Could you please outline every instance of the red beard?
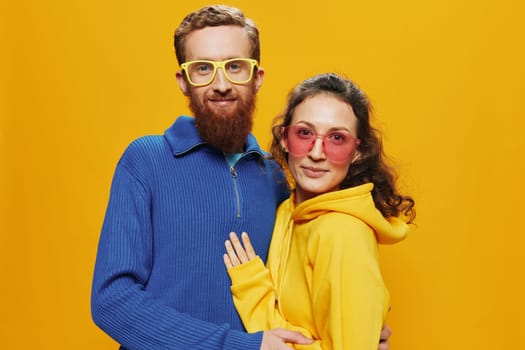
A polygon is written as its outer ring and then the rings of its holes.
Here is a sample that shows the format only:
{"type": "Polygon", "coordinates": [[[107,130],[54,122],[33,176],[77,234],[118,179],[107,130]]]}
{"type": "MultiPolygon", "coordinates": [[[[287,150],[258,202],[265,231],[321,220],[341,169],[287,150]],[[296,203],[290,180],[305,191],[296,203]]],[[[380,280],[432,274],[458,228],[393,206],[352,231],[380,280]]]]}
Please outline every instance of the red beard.
{"type": "MultiPolygon", "coordinates": [[[[253,90],[243,98],[237,95],[237,108],[232,111],[226,109],[222,110],[219,108],[210,108],[206,101],[198,101],[195,95],[190,94],[190,107],[196,119],[196,126],[202,139],[207,143],[225,153],[233,153],[242,152],[248,136],[252,128],[256,97],[255,90],[253,90]]],[[[231,94],[216,96],[224,98],[229,97],[231,94]]]]}

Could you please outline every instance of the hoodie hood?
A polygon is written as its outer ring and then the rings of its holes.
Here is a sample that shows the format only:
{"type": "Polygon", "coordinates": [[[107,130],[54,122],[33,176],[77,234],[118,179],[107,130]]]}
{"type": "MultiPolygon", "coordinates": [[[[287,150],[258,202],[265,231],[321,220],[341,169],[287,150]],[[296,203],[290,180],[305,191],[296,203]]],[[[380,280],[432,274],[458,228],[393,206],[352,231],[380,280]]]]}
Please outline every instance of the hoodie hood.
{"type": "MultiPolygon", "coordinates": [[[[374,230],[378,242],[382,244],[391,244],[396,243],[404,239],[408,232],[409,227],[405,222],[396,217],[391,217],[385,218],[375,206],[371,192],[373,188],[373,183],[367,183],[362,185],[338,191],[331,192],[314,197],[299,204],[293,211],[292,218],[294,222],[309,221],[329,212],[339,212],[354,216],[367,224],[374,230]]],[[[293,205],[296,196],[293,193],[289,205],[293,205]]]]}

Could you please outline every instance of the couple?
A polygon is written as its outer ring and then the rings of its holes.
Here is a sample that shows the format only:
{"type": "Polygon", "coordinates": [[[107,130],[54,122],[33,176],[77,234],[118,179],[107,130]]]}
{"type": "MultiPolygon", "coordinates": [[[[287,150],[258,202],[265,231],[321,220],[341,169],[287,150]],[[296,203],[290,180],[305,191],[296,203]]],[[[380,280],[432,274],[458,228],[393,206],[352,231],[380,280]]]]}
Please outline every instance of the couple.
{"type": "Polygon", "coordinates": [[[366,97],[352,82],[332,74],[319,75],[304,81],[290,94],[286,110],[273,130],[272,157],[260,149],[251,132],[256,93],[262,82],[265,70],[258,66],[260,51],[258,29],[237,9],[224,6],[208,6],[188,15],[175,32],[175,50],[182,70],[176,74],[179,86],[188,99],[194,118],[182,116],[161,136],[146,136],[131,143],[117,164],[99,244],[92,291],[92,313],[95,322],[126,349],[288,349],[288,343],[297,348],[358,349],[388,349],[388,328],[381,344],[379,338],[389,303],[377,260],[377,243],[392,243],[404,237],[408,225],[395,217],[407,215],[408,222],[414,218],[413,200],[398,193],[394,186],[393,174],[383,161],[380,139],[369,123],[369,107],[366,97]],[[293,183],[290,199],[286,179],[293,183]],[[234,232],[242,233],[241,242],[234,232]]]}

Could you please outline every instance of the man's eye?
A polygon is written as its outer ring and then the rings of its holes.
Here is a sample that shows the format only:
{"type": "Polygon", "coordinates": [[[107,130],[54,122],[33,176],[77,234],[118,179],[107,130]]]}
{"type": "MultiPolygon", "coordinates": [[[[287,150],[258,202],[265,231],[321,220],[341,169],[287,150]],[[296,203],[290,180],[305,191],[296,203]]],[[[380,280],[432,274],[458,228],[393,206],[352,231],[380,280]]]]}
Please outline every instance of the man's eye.
{"type": "Polygon", "coordinates": [[[190,67],[190,71],[195,73],[202,74],[209,74],[213,72],[213,66],[209,64],[205,63],[196,63],[190,67]]]}
{"type": "Polygon", "coordinates": [[[227,64],[227,70],[230,72],[235,73],[243,71],[246,68],[242,61],[234,61],[227,64]]]}

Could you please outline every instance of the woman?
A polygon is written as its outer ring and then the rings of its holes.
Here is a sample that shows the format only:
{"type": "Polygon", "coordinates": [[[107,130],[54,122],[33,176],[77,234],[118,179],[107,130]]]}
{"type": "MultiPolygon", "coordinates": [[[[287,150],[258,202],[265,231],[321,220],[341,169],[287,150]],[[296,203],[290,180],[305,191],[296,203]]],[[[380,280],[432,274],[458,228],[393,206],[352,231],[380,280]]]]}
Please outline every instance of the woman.
{"type": "Polygon", "coordinates": [[[273,156],[288,172],[294,189],[289,199],[279,206],[266,268],[253,250],[246,233],[242,233],[242,245],[234,232],[226,243],[225,264],[232,280],[232,292],[235,304],[244,324],[249,332],[280,327],[297,330],[316,340],[315,344],[295,348],[322,349],[375,350],[379,341],[380,332],[389,308],[389,295],[381,276],[376,243],[396,243],[404,238],[415,215],[414,200],[397,192],[393,171],[385,164],[380,137],[370,123],[370,105],[365,95],[352,82],[334,74],[322,74],[304,81],[290,93],[285,113],[278,118],[279,124],[273,129],[274,137],[271,148],[273,156]]]}

